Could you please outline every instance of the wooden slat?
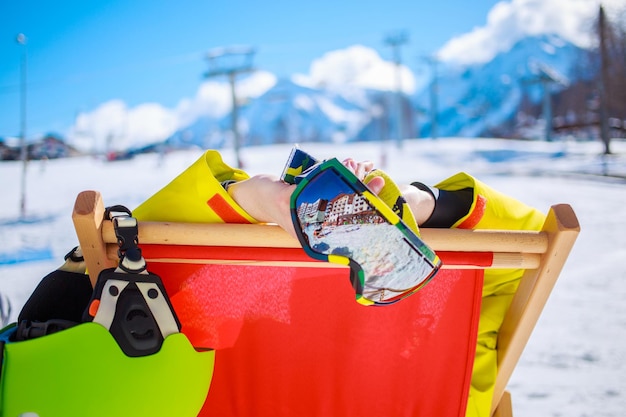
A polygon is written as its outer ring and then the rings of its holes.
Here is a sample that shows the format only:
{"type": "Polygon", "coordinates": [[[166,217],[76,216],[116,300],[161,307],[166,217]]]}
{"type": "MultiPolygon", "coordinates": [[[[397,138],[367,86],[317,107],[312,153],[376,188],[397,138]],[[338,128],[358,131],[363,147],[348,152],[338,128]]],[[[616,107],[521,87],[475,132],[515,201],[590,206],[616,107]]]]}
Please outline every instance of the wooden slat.
{"type": "MultiPolygon", "coordinates": [[[[300,248],[299,242],[278,226],[271,224],[203,224],[156,222],[139,222],[139,241],[144,244],[179,244],[205,246],[265,247],[270,248],[300,248]]],[[[486,230],[440,229],[420,229],[421,237],[434,251],[459,251],[464,252],[483,251],[490,252],[495,250],[502,252],[544,253],[549,245],[546,233],[531,231],[486,230]]],[[[113,244],[116,240],[111,222],[105,221],[102,228],[102,235],[105,242],[113,244]]]]}

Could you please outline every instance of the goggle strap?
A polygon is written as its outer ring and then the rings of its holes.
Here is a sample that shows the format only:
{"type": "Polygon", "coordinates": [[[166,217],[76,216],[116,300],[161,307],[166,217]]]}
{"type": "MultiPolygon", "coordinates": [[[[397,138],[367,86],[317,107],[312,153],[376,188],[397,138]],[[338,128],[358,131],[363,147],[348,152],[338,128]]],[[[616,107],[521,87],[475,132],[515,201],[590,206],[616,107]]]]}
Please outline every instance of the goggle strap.
{"type": "Polygon", "coordinates": [[[295,145],[292,149],[282,173],[280,179],[285,182],[291,184],[296,184],[300,182],[301,176],[311,169],[313,166],[317,165],[320,161],[296,146],[295,145]]]}

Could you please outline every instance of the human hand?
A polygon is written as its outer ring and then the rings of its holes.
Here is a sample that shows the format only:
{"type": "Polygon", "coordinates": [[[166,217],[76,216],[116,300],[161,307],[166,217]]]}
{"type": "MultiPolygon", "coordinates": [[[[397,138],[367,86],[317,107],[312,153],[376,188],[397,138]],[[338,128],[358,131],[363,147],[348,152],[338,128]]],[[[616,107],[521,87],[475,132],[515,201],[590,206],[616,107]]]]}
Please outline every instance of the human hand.
{"type": "Polygon", "coordinates": [[[296,234],[294,228],[291,218],[290,207],[290,198],[295,186],[284,182],[273,176],[261,174],[262,175],[256,175],[246,180],[235,183],[228,187],[228,193],[248,214],[260,222],[267,223],[274,223],[280,226],[291,235],[295,238],[296,234]]]}
{"type": "MultiPolygon", "coordinates": [[[[430,217],[435,207],[435,199],[431,194],[418,188],[408,184],[398,184],[401,193],[407,202],[413,214],[418,225],[420,225],[430,217]]],[[[356,175],[359,180],[363,181],[366,176],[374,169],[374,163],[370,161],[358,162],[351,158],[343,160],[344,167],[345,166],[356,175]]],[[[379,176],[375,176],[370,179],[367,185],[374,194],[378,195],[385,185],[385,179],[379,176]]]]}
{"type": "MultiPolygon", "coordinates": [[[[368,161],[358,162],[351,158],[347,158],[342,162],[344,166],[354,173],[357,178],[362,182],[370,172],[375,169],[373,161],[368,161]]],[[[380,177],[374,177],[366,184],[374,194],[378,195],[384,186],[385,182],[384,178],[380,177]]]]}

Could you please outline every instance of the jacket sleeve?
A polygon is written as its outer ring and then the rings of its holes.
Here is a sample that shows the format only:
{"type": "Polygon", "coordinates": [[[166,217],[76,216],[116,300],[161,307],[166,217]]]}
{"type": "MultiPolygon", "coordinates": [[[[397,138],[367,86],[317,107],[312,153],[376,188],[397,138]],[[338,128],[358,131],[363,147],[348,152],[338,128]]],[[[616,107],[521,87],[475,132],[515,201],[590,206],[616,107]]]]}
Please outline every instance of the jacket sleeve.
{"type": "Polygon", "coordinates": [[[241,170],[233,168],[224,163],[220,154],[214,150],[208,150],[195,162],[173,180],[133,210],[133,215],[139,220],[202,223],[255,223],[256,221],[241,208],[224,189],[221,183],[230,180],[239,181],[249,178],[248,174],[241,170]]]}

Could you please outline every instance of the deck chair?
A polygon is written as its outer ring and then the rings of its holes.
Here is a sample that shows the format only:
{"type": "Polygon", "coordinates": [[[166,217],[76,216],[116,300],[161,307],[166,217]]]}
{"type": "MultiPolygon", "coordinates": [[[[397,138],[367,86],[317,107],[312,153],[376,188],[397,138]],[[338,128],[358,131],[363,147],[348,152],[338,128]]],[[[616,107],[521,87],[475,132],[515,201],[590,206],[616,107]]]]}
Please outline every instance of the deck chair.
{"type": "MultiPolygon", "coordinates": [[[[421,229],[422,238],[437,252],[445,265],[432,282],[414,295],[391,306],[365,307],[356,303],[348,278],[350,269],[310,259],[295,240],[277,226],[265,224],[196,224],[153,222],[139,222],[139,242],[150,270],[161,276],[187,336],[195,347],[216,349],[215,367],[211,386],[200,416],[322,416],[341,415],[378,416],[464,416],[473,364],[482,291],[483,271],[487,268],[522,268],[526,271],[503,323],[498,342],[499,365],[491,415],[501,417],[512,416],[511,396],[505,389],[580,229],[577,219],[570,205],[553,205],[541,232],[440,229],[421,229]]],[[[100,192],[88,191],[78,194],[72,217],[92,282],[102,269],[117,266],[117,244],[111,221],[103,220],[104,206],[100,192]]]]}

